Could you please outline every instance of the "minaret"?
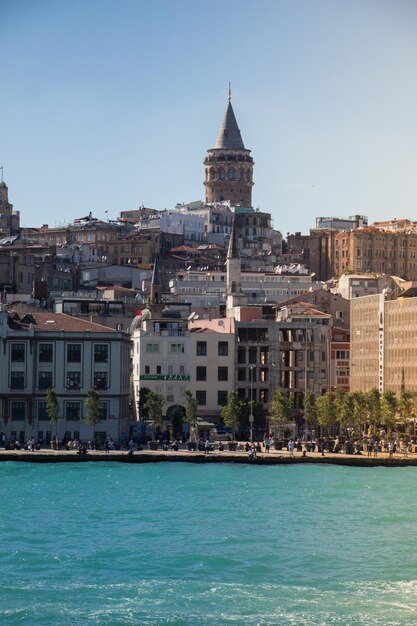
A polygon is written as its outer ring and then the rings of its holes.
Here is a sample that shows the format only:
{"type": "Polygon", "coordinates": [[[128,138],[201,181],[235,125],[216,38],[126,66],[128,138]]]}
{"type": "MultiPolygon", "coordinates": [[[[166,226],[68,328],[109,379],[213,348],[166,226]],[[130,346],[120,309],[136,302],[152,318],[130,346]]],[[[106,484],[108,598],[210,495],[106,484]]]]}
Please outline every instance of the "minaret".
{"type": "Polygon", "coordinates": [[[229,201],[232,206],[240,205],[247,208],[252,207],[253,167],[254,163],[249,150],[245,148],[235,116],[231,102],[231,91],[229,83],[228,103],[225,114],[219,129],[214,147],[208,150],[204,163],[205,167],[205,176],[206,202],[210,203],[215,202],[229,201]]]}
{"type": "Polygon", "coordinates": [[[156,256],[154,261],[152,277],[151,279],[149,296],[148,301],[148,307],[151,312],[151,317],[153,318],[161,316],[162,309],[165,307],[162,301],[162,282],[160,266],[159,262],[159,258],[160,257],[156,256]]]}
{"type": "Polygon", "coordinates": [[[238,237],[236,225],[236,218],[234,215],[226,260],[226,317],[236,317],[235,312],[235,308],[247,304],[247,298],[243,293],[241,287],[241,262],[238,237]]]}

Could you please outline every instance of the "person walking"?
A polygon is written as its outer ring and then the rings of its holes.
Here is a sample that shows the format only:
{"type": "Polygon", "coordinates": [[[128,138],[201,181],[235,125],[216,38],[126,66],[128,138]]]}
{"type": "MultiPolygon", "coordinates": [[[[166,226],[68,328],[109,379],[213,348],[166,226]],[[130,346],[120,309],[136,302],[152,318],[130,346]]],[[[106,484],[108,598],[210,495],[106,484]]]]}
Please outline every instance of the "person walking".
{"type": "Polygon", "coordinates": [[[293,457],[294,453],[294,442],[291,438],[288,444],[288,448],[289,456],[292,457],[293,457]]]}

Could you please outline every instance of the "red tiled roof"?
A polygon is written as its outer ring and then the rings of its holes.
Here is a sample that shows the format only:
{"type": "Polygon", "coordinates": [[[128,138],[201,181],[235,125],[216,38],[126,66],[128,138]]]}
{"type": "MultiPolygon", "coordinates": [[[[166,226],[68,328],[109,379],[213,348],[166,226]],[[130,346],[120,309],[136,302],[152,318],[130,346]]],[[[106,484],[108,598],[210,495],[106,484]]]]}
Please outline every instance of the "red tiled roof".
{"type": "Polygon", "coordinates": [[[106,326],[88,321],[69,315],[60,313],[29,311],[26,313],[20,313],[20,319],[14,319],[14,324],[19,325],[25,328],[28,328],[33,318],[35,330],[43,332],[47,331],[52,332],[56,332],[62,330],[68,332],[86,332],[84,331],[115,333],[115,330],[106,326]]]}

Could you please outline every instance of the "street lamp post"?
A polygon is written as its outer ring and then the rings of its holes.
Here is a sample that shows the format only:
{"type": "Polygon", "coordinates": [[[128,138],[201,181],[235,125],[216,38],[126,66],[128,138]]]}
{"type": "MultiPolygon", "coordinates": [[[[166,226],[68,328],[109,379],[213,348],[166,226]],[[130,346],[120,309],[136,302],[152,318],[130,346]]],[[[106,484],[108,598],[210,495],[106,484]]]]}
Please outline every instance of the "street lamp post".
{"type": "Polygon", "coordinates": [[[250,426],[250,441],[253,442],[253,424],[254,420],[253,411],[253,366],[250,366],[250,414],[249,418],[250,426]]]}

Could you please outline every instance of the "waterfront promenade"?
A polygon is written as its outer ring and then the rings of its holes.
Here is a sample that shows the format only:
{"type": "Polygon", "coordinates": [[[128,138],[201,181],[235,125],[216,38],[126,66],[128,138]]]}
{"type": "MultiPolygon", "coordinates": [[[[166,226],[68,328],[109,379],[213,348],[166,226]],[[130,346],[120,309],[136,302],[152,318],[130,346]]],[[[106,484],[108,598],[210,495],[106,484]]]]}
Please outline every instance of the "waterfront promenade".
{"type": "Polygon", "coordinates": [[[125,451],[94,451],[90,450],[84,455],[72,450],[53,450],[45,448],[40,450],[32,452],[24,450],[0,450],[0,461],[14,461],[44,463],[76,462],[112,462],[135,463],[171,462],[212,463],[235,463],[259,465],[307,464],[311,463],[345,465],[363,467],[374,467],[379,466],[394,467],[417,466],[417,453],[411,453],[406,457],[401,453],[397,453],[390,457],[388,453],[378,453],[378,457],[368,457],[366,453],[352,455],[326,452],[324,456],[318,452],[310,452],[305,455],[300,452],[294,452],[293,457],[285,450],[258,453],[256,458],[251,460],[245,451],[213,451],[208,454],[198,451],[193,452],[182,448],[178,451],[148,450],[135,451],[132,455],[125,451]]]}

